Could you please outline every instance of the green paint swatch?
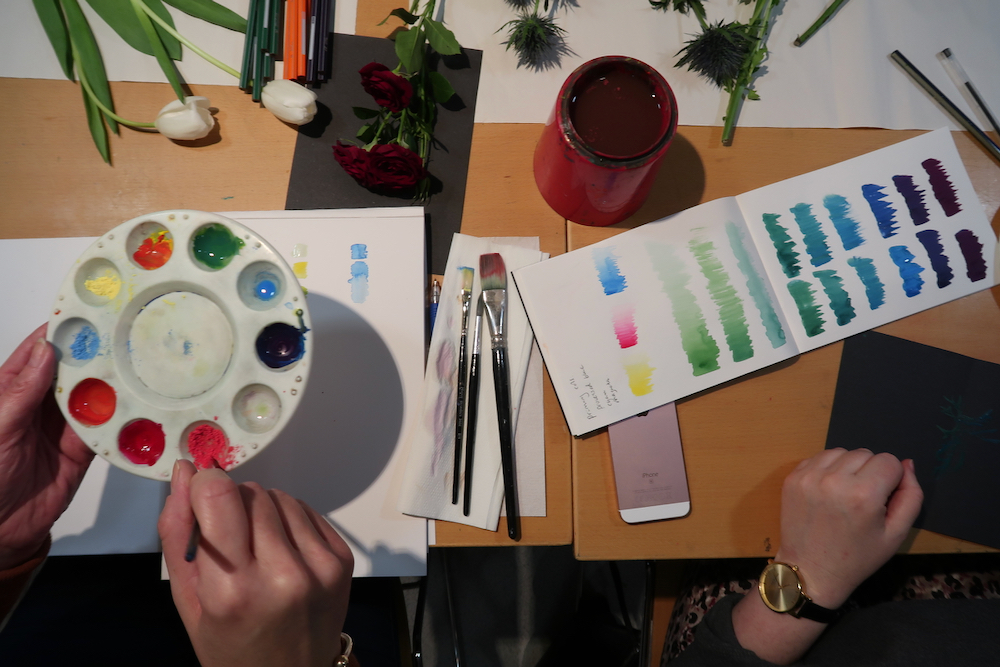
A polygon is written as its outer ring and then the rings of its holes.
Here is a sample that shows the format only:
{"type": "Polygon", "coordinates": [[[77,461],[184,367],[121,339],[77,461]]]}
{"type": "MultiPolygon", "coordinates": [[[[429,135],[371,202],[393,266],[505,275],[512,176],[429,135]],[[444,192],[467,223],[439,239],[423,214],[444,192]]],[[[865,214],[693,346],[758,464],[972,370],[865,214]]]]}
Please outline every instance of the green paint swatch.
{"type": "Polygon", "coordinates": [[[814,277],[820,280],[822,287],[830,302],[831,307],[836,317],[838,325],[845,325],[854,319],[856,313],[851,303],[850,294],[843,288],[843,281],[834,270],[822,270],[813,272],[814,277]]]}
{"type": "Polygon", "coordinates": [[[718,309],[726,340],[735,361],[742,361],[753,357],[754,353],[742,301],[731,283],[725,268],[715,255],[715,248],[713,242],[693,240],[689,242],[689,247],[700,267],[702,273],[708,281],[708,286],[711,297],[718,309]]]}
{"type": "Polygon", "coordinates": [[[794,250],[796,244],[784,227],[777,222],[781,214],[762,214],[763,222],[775,249],[777,258],[787,278],[792,278],[798,276],[801,270],[798,261],[799,253],[794,250]]]}
{"type": "Polygon", "coordinates": [[[812,337],[824,332],[824,322],[821,316],[819,308],[814,299],[814,293],[808,282],[801,280],[794,280],[788,283],[788,289],[796,304],[800,318],[807,335],[812,337]]]}
{"type": "Polygon", "coordinates": [[[664,290],[671,303],[673,318],[680,331],[682,346],[693,369],[693,375],[699,376],[718,369],[719,347],[709,332],[702,312],[693,294],[687,287],[691,277],[683,271],[683,265],[678,259],[670,246],[648,241],[645,245],[664,290]]]}
{"type": "Polygon", "coordinates": [[[726,229],[731,249],[737,261],[738,266],[746,279],[746,285],[759,312],[767,336],[773,348],[777,349],[785,344],[786,340],[784,332],[765,284],[756,270],[744,244],[744,237],[739,227],[731,222],[726,222],[726,229]]]}
{"type": "Polygon", "coordinates": [[[218,270],[226,267],[244,246],[243,240],[235,236],[226,225],[218,223],[211,223],[199,229],[193,237],[191,248],[195,259],[211,269],[218,270]]]}

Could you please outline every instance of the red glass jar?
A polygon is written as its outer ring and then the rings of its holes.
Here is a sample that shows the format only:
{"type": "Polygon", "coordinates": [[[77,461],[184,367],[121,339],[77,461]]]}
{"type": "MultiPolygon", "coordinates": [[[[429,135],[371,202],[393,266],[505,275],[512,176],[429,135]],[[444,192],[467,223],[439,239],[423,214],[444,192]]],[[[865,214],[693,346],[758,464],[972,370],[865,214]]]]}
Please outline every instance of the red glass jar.
{"type": "Polygon", "coordinates": [[[676,100],[668,84],[658,72],[639,60],[622,56],[604,56],[585,63],[575,70],[564,83],[535,150],[534,159],[535,180],[544,199],[559,214],[572,221],[591,226],[607,226],[622,221],[637,211],[648,196],[663,158],[676,131],[677,119],[676,100]]]}

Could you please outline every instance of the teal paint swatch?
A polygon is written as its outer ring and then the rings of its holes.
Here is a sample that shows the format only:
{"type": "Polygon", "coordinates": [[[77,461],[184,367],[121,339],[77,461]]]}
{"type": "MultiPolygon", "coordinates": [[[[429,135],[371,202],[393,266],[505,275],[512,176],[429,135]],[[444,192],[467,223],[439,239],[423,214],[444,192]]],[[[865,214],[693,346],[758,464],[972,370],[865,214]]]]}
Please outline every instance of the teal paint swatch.
{"type": "Polygon", "coordinates": [[[855,270],[865,289],[867,299],[871,310],[875,310],[885,304],[885,290],[884,285],[879,277],[873,260],[869,258],[855,257],[848,258],[847,263],[855,270]]]}
{"type": "Polygon", "coordinates": [[[808,282],[801,280],[794,280],[788,283],[787,287],[795,303],[802,323],[806,333],[810,338],[824,332],[824,322],[819,307],[816,303],[813,290],[808,282]]]}
{"type": "Polygon", "coordinates": [[[746,281],[746,285],[759,312],[767,336],[773,348],[778,348],[785,344],[786,340],[784,332],[764,282],[755,268],[744,243],[745,239],[739,227],[731,222],[726,222],[726,229],[731,249],[737,261],[738,266],[743,274],[746,281]]]}
{"type": "Polygon", "coordinates": [[[840,238],[844,250],[851,250],[863,244],[864,240],[860,233],[860,224],[850,216],[850,205],[845,196],[835,194],[825,196],[822,203],[827,210],[832,223],[840,238]]]}
{"type": "Polygon", "coordinates": [[[801,270],[798,261],[799,253],[795,251],[795,243],[784,227],[777,222],[781,214],[763,214],[762,216],[765,228],[768,233],[776,252],[776,256],[786,277],[791,278],[798,276],[801,270]]]}
{"type": "Polygon", "coordinates": [[[689,244],[689,248],[697,261],[702,273],[708,281],[708,287],[712,300],[716,304],[728,347],[730,348],[734,361],[742,361],[753,357],[754,353],[742,301],[731,283],[730,278],[725,268],[715,255],[715,248],[712,242],[691,240],[689,244]]]}
{"type": "Polygon", "coordinates": [[[825,293],[830,302],[830,306],[836,317],[837,324],[843,326],[855,318],[856,312],[852,305],[849,293],[844,289],[843,281],[834,270],[823,270],[814,272],[813,276],[819,279],[825,293]]]}
{"type": "Polygon", "coordinates": [[[673,318],[679,329],[682,347],[692,368],[694,377],[719,369],[718,359],[720,352],[718,345],[709,332],[702,311],[693,294],[687,286],[691,278],[683,269],[683,265],[669,246],[648,241],[645,246],[656,272],[671,303],[673,318]]]}
{"type": "Polygon", "coordinates": [[[811,205],[803,203],[799,203],[790,209],[803,236],[806,252],[810,257],[810,261],[813,266],[822,266],[832,260],[826,234],[824,232],[820,223],[813,213],[811,205]]]}

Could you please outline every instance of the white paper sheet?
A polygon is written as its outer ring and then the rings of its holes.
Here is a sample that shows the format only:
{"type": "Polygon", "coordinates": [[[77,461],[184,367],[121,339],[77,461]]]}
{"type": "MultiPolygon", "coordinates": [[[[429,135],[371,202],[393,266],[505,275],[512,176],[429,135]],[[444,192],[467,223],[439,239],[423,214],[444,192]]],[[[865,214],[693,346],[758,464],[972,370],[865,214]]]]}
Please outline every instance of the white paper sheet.
{"type": "MultiPolygon", "coordinates": [[[[401,514],[395,508],[406,452],[403,444],[416,416],[423,375],[424,342],[423,335],[425,270],[422,252],[424,228],[422,208],[395,208],[313,212],[300,211],[226,213],[261,234],[291,263],[306,262],[304,279],[317,347],[305,400],[287,429],[264,452],[231,474],[238,482],[252,479],[267,487],[280,487],[325,513],[350,543],[356,559],[355,576],[418,576],[424,574],[427,542],[426,521],[401,514]],[[359,304],[352,299],[351,245],[366,244],[369,273],[368,296],[359,304]]],[[[160,550],[155,524],[167,492],[165,484],[132,476],[97,458],[73,502],[53,528],[53,555],[154,552],[160,550]]],[[[18,316],[0,329],[0,354],[4,359],[48,314],[64,276],[93,238],[0,240],[0,264],[23,278],[23,286],[8,298],[18,316]]]]}

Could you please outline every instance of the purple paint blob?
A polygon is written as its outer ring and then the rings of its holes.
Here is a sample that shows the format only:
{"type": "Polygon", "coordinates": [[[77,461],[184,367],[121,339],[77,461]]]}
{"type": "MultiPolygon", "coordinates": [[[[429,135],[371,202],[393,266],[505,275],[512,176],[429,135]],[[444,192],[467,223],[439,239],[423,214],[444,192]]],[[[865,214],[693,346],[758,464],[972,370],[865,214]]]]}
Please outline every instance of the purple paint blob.
{"type": "Polygon", "coordinates": [[[948,259],[944,252],[944,249],[940,241],[939,232],[929,229],[917,233],[916,236],[925,249],[931,262],[931,266],[937,277],[937,286],[941,288],[951,284],[953,277],[953,273],[950,267],[948,259]]]}
{"type": "Polygon", "coordinates": [[[961,209],[957,193],[949,177],[940,160],[932,159],[923,160],[921,164],[929,177],[931,186],[935,197],[941,206],[946,216],[950,217],[958,213],[961,209]]]}
{"type": "Polygon", "coordinates": [[[924,192],[917,187],[911,175],[895,175],[893,181],[897,190],[903,198],[907,206],[910,217],[914,225],[918,226],[929,222],[929,213],[924,202],[924,192]]]}
{"type": "Polygon", "coordinates": [[[279,322],[268,325],[259,335],[256,341],[256,350],[259,357],[264,364],[271,368],[277,369],[286,367],[302,358],[305,352],[304,333],[298,328],[288,324],[279,322]]]}
{"type": "Polygon", "coordinates": [[[971,230],[959,230],[955,235],[966,262],[968,278],[973,282],[975,282],[985,279],[987,274],[987,266],[982,252],[983,247],[978,238],[971,230]]]}

